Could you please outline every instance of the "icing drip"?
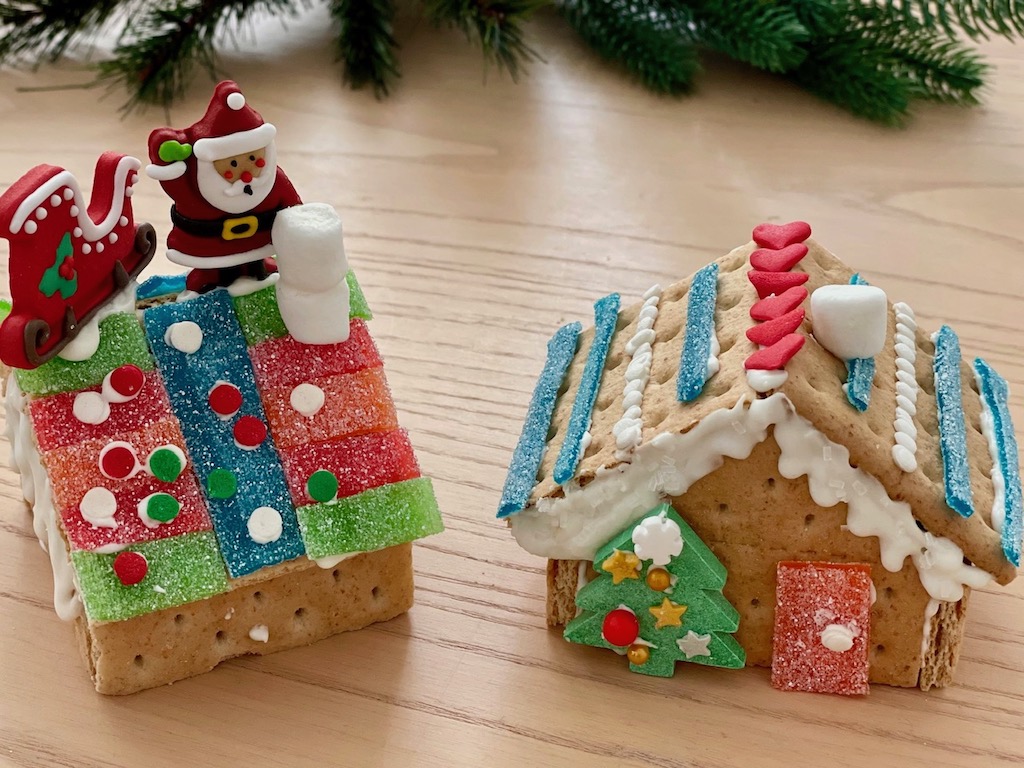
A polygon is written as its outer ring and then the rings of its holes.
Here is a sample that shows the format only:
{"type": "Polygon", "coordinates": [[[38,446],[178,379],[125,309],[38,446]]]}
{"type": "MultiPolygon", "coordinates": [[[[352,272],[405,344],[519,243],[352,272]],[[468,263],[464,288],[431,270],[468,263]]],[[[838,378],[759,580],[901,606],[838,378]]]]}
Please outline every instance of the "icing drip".
{"type": "Polygon", "coordinates": [[[964,564],[962,550],[952,541],[919,530],[908,504],[890,499],[882,483],[862,470],[850,466],[848,449],[831,441],[795,412],[794,405],[782,392],[769,397],[750,401],[745,396],[733,407],[711,413],[686,434],[661,434],[636,449],[632,462],[599,477],[581,489],[566,488],[565,497],[544,499],[512,519],[512,531],[519,544],[530,553],[551,558],[592,560],[598,548],[667,497],[683,495],[693,483],[721,466],[725,458],[746,459],[757,444],[766,439],[770,425],[781,450],[779,471],[790,480],[807,474],[810,493],[816,504],[827,508],[843,501],[848,505],[847,528],[853,535],[878,537],[883,567],[898,572],[909,555],[926,590],[936,600],[960,600],[964,585],[975,587],[986,585],[992,576],[977,567],[964,564]]]}
{"type": "Polygon", "coordinates": [[[777,389],[783,385],[788,378],[788,373],[785,369],[773,370],[758,370],[752,369],[746,371],[748,385],[758,393],[765,393],[777,389]]]}
{"type": "Polygon", "coordinates": [[[906,303],[899,302],[894,305],[896,328],[894,339],[896,370],[896,406],[894,424],[894,433],[895,443],[892,448],[892,457],[897,466],[905,472],[914,472],[917,468],[917,429],[914,422],[914,418],[919,387],[915,374],[917,325],[914,312],[906,303]]]}
{"type": "Polygon", "coordinates": [[[11,446],[11,461],[20,473],[24,497],[32,508],[34,531],[43,549],[49,553],[54,580],[54,605],[56,613],[62,620],[71,621],[82,614],[82,603],[75,579],[75,574],[58,524],[57,513],[52,500],[52,489],[34,442],[30,421],[24,414],[25,400],[13,374],[8,379],[6,404],[6,435],[11,446]]]}
{"type": "Polygon", "coordinates": [[[937,613],[941,603],[933,598],[928,601],[925,611],[923,627],[923,633],[921,650],[922,662],[927,655],[931,642],[931,632],[932,620],[937,613]]]}
{"type": "MultiPolygon", "coordinates": [[[[652,346],[655,340],[654,324],[658,314],[658,306],[662,290],[660,285],[655,285],[643,295],[644,303],[638,315],[636,332],[625,346],[625,353],[631,357],[625,373],[625,383],[623,395],[623,415],[613,427],[612,432],[616,440],[616,460],[628,460],[632,452],[642,442],[642,403],[644,391],[649,381],[653,356],[652,346]]],[[[713,348],[718,344],[716,339],[713,348]]]]}

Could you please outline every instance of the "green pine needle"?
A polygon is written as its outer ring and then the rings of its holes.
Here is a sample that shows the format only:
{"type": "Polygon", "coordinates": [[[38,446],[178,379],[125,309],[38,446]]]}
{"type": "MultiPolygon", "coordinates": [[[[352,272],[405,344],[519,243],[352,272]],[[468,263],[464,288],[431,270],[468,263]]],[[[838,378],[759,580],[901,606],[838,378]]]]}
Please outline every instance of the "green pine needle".
{"type": "Polygon", "coordinates": [[[561,5],[561,12],[587,43],[604,59],[618,62],[644,85],[655,92],[673,95],[688,92],[700,67],[692,34],[693,18],[688,9],[665,7],[657,0],[569,0],[561,5]]]}
{"type": "Polygon", "coordinates": [[[1024,0],[862,0],[862,5],[877,8],[882,7],[891,12],[897,14],[908,23],[917,21],[930,30],[941,29],[948,37],[956,37],[958,30],[973,38],[987,38],[990,32],[1009,38],[1024,34],[1024,0]]]}
{"type": "Polygon", "coordinates": [[[715,0],[682,0],[683,5],[690,8],[695,16],[698,34],[707,46],[738,60],[772,72],[785,72],[799,65],[807,55],[803,44],[810,40],[810,33],[793,10],[782,2],[767,3],[762,0],[736,0],[726,3],[715,0]]]}
{"type": "Polygon", "coordinates": [[[393,24],[395,9],[392,0],[330,0],[330,13],[339,26],[338,39],[338,58],[344,63],[344,78],[352,88],[358,89],[371,84],[377,97],[382,98],[388,95],[390,86],[401,75],[396,54],[398,46],[393,36],[393,24]]]}

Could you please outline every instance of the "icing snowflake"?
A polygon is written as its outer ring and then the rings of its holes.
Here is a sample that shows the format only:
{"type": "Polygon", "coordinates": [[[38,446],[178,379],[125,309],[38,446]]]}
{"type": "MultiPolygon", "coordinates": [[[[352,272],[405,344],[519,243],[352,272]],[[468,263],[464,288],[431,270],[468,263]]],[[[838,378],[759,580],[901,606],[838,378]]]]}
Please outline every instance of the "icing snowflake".
{"type": "Polygon", "coordinates": [[[632,537],[635,554],[643,560],[652,560],[654,565],[662,566],[666,565],[682,551],[683,545],[680,528],[673,520],[669,519],[663,515],[646,518],[633,530],[632,537]]]}

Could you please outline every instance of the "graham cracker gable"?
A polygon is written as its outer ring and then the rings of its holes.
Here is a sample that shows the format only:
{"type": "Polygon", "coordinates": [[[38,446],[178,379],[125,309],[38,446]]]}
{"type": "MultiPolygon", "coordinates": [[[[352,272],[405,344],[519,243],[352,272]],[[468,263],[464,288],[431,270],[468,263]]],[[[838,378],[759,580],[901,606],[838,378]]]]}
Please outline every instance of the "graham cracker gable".
{"type": "MultiPolygon", "coordinates": [[[[797,412],[832,441],[848,447],[852,463],[880,480],[892,500],[909,502],[918,521],[930,533],[955,541],[971,562],[992,574],[1001,585],[1011,582],[1017,571],[1001,552],[1000,537],[990,524],[993,499],[992,459],[980,428],[982,404],[970,366],[960,363],[971,482],[975,513],[963,519],[946,505],[933,382],[934,346],[926,332],[917,330],[916,377],[920,390],[913,420],[918,432],[918,469],[905,474],[892,459],[896,394],[894,343],[895,321],[890,303],[886,346],[877,357],[870,405],[863,414],[848,403],[842,386],[848,377],[844,363],[814,341],[810,313],[801,326],[808,342],[787,365],[788,379],[779,389],[794,403],[797,412]]],[[[677,400],[676,381],[685,336],[688,294],[693,276],[664,289],[654,325],[655,337],[650,378],[642,400],[643,444],[663,433],[686,433],[712,412],[735,406],[743,396],[752,401],[760,396],[748,384],[743,361],[758,348],[744,336],[753,323],[748,311],[758,297],[747,276],[750,254],[758,247],[751,242],[716,260],[719,268],[715,331],[720,344],[720,371],[708,380],[700,397],[688,404],[677,400]]],[[[604,367],[590,429],[591,439],[571,482],[585,487],[601,470],[619,465],[612,428],[623,414],[622,397],[629,358],[624,349],[635,332],[641,303],[621,310],[604,367]]],[[[528,506],[543,498],[557,498],[565,492],[552,478],[554,464],[564,439],[575,395],[594,335],[590,328],[580,336],[579,349],[563,381],[550,426],[546,450],[528,506]]],[[[824,285],[848,283],[854,272],[813,240],[807,240],[809,252],[793,270],[807,272],[809,293],[824,285]]]]}

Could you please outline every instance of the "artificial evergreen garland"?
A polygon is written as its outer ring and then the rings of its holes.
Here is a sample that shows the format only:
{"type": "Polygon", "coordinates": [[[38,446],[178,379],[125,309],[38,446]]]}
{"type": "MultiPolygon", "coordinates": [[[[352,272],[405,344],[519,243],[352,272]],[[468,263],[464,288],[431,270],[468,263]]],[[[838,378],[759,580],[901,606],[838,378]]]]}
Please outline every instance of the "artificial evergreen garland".
{"type": "MultiPolygon", "coordinates": [[[[615,62],[650,90],[675,96],[690,91],[700,70],[699,51],[709,49],[792,80],[812,92],[859,115],[887,124],[903,123],[913,102],[919,99],[964,105],[975,104],[987,67],[976,52],[961,41],[961,35],[974,40],[994,34],[1012,38],[1024,35],[1024,0],[423,0],[426,14],[435,25],[456,27],[482,49],[486,59],[517,77],[525,63],[540,57],[527,41],[524,24],[539,8],[553,6],[602,58],[615,62]]],[[[100,80],[123,84],[132,95],[131,103],[168,104],[182,92],[193,65],[215,70],[215,42],[231,35],[253,12],[294,15],[310,6],[309,0],[0,0],[0,63],[53,59],[109,26],[122,25],[112,57],[97,64],[100,80]]],[[[384,97],[399,76],[398,47],[392,33],[395,0],[326,0],[337,29],[338,51],[346,81],[354,88],[368,86],[384,97]]]]}

